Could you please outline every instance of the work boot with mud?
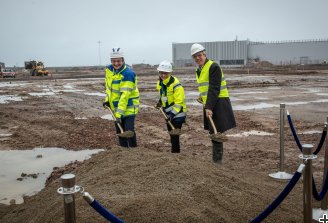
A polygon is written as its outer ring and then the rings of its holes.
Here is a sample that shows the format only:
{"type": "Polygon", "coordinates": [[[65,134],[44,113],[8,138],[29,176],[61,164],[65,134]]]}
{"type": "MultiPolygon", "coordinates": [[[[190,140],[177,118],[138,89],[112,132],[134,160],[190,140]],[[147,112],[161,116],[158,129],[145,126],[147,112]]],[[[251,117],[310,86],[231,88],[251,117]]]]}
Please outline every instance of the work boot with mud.
{"type": "Polygon", "coordinates": [[[213,163],[218,164],[222,164],[223,152],[223,143],[221,142],[214,142],[212,141],[213,144],[212,149],[212,157],[213,163]]]}

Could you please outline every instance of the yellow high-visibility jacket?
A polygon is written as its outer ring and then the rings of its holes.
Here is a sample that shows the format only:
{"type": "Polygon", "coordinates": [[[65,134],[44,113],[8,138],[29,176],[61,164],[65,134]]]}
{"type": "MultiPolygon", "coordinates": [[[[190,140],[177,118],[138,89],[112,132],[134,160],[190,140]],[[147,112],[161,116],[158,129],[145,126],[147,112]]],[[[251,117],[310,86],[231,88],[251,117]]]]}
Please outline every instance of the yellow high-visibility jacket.
{"type": "Polygon", "coordinates": [[[108,66],[106,69],[106,75],[105,80],[107,97],[105,98],[105,102],[109,102],[110,106],[114,112],[116,118],[120,118],[123,116],[135,115],[138,113],[139,105],[139,92],[137,86],[138,81],[136,75],[133,70],[128,67],[124,64],[119,70],[115,71],[112,65],[108,66]]]}
{"type": "MultiPolygon", "coordinates": [[[[197,68],[196,71],[196,77],[198,85],[198,89],[204,105],[206,104],[208,91],[209,87],[209,70],[214,61],[210,60],[208,60],[205,64],[201,71],[201,72],[198,78],[197,72],[197,68]]],[[[226,83],[223,72],[221,69],[222,78],[221,81],[221,85],[220,92],[218,96],[218,98],[227,98],[230,96],[229,95],[226,83]]]]}
{"type": "Polygon", "coordinates": [[[168,78],[163,81],[160,79],[158,80],[156,89],[159,91],[160,96],[160,100],[164,108],[166,113],[170,112],[174,114],[174,118],[182,117],[186,116],[187,109],[186,107],[184,89],[181,84],[177,78],[171,75],[168,78]]]}

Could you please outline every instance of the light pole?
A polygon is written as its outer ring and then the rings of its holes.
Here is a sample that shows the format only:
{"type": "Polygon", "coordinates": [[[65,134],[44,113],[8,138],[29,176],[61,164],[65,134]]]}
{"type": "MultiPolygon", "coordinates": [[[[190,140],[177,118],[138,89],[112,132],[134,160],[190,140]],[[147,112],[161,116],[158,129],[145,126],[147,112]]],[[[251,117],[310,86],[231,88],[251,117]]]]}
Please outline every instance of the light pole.
{"type": "Polygon", "coordinates": [[[101,66],[101,56],[100,47],[101,41],[100,40],[96,43],[98,43],[98,47],[99,61],[99,66],[101,66]]]}

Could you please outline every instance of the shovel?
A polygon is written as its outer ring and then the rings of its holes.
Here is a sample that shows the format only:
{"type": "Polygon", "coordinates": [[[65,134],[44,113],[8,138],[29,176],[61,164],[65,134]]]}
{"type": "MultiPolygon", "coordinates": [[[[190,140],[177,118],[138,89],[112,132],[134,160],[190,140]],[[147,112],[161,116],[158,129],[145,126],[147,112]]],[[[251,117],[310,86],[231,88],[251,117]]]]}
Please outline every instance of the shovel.
{"type": "MultiPolygon", "coordinates": [[[[213,120],[211,116],[208,116],[208,118],[214,131],[214,133],[210,135],[210,137],[213,141],[220,142],[224,142],[228,141],[228,140],[227,136],[221,133],[217,132],[217,130],[214,124],[213,120]]],[[[197,102],[198,102],[202,104],[204,108],[203,102],[200,97],[199,99],[198,97],[197,102]]]]}
{"type": "Polygon", "coordinates": [[[174,128],[173,124],[171,122],[167,116],[163,109],[163,107],[159,107],[161,108],[158,108],[161,112],[165,118],[166,122],[169,124],[172,129],[173,130],[169,131],[169,134],[172,135],[181,135],[182,133],[181,134],[181,129],[178,129],[174,128]]]}
{"type": "MultiPolygon", "coordinates": [[[[134,136],[134,132],[129,130],[128,131],[124,131],[120,123],[116,122],[117,125],[121,133],[116,134],[120,137],[125,138],[132,138],[134,136]]],[[[117,120],[111,108],[107,106],[104,107],[109,110],[115,122],[117,120]]]]}

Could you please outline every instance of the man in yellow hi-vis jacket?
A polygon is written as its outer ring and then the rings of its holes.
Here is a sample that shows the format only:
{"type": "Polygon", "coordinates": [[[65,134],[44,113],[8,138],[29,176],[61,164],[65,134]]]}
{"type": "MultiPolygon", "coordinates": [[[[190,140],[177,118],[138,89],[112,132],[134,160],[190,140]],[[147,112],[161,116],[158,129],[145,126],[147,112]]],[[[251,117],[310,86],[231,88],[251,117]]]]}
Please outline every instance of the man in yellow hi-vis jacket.
{"type": "Polygon", "coordinates": [[[124,59],[124,55],[120,47],[113,48],[110,56],[111,60],[111,64],[106,69],[106,78],[105,76],[106,92],[107,96],[104,101],[103,106],[107,106],[112,109],[117,120],[115,124],[117,133],[120,133],[117,123],[121,124],[124,131],[133,131],[135,135],[131,138],[125,138],[119,137],[119,142],[120,146],[127,147],[137,147],[136,135],[134,129],[135,117],[138,112],[139,106],[139,92],[137,86],[137,77],[133,70],[126,65],[124,59]]]}
{"type": "MultiPolygon", "coordinates": [[[[159,101],[155,107],[163,107],[165,112],[176,129],[181,129],[182,125],[185,121],[186,117],[186,111],[187,111],[186,107],[184,89],[181,84],[177,78],[171,75],[172,71],[173,71],[171,63],[168,61],[162,61],[159,65],[157,69],[159,74],[159,79],[157,83],[157,90],[159,91],[160,97],[159,101]]],[[[171,151],[173,153],[180,153],[180,148],[179,135],[170,135],[171,143],[172,146],[171,151]]],[[[170,125],[167,125],[168,130],[171,131],[170,125]]]]}
{"type": "MultiPolygon", "coordinates": [[[[204,129],[209,131],[211,135],[214,132],[206,117],[212,117],[215,126],[218,132],[222,133],[232,128],[236,127],[236,123],[231,104],[228,91],[227,84],[225,79],[224,74],[219,65],[215,62],[207,58],[205,48],[200,44],[194,43],[191,48],[191,55],[198,66],[196,70],[196,79],[198,84],[198,88],[200,95],[204,108],[204,129]]],[[[214,163],[221,164],[223,155],[223,142],[217,142],[212,140],[213,147],[212,148],[212,158],[214,163]]]]}

